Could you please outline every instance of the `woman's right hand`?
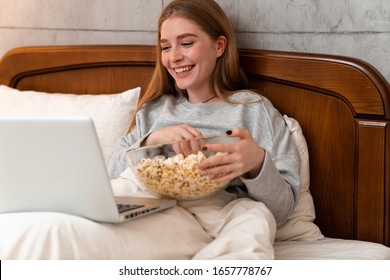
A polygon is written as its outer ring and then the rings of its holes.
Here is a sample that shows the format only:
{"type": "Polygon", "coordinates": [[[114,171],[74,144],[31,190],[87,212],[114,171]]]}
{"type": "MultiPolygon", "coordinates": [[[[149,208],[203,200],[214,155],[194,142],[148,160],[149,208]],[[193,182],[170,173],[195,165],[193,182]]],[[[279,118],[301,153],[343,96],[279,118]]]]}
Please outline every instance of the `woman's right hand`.
{"type": "MultiPolygon", "coordinates": [[[[151,145],[168,143],[181,140],[188,140],[204,136],[200,131],[188,125],[182,124],[184,125],[170,126],[161,128],[153,132],[144,140],[143,145],[147,146],[151,145]]],[[[197,141],[182,141],[173,146],[175,153],[182,153],[186,156],[192,153],[196,153],[200,149],[197,141]]]]}

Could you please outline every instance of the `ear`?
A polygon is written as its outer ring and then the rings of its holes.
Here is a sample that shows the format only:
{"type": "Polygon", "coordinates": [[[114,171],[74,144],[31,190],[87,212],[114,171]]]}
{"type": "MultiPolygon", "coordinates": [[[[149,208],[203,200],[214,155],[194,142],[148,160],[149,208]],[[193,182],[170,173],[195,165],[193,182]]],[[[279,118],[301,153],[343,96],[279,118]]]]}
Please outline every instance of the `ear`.
{"type": "Polygon", "coordinates": [[[222,55],[224,52],[227,44],[227,40],[225,36],[219,36],[216,42],[216,47],[217,57],[223,56],[222,55]]]}

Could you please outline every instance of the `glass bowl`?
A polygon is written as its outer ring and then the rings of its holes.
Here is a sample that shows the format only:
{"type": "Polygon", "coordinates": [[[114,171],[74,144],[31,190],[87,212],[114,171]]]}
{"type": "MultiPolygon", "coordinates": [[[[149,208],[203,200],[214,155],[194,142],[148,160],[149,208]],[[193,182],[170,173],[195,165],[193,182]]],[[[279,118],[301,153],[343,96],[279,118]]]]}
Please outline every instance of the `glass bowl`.
{"type": "Polygon", "coordinates": [[[179,200],[191,200],[203,198],[211,195],[222,189],[227,187],[229,181],[217,184],[212,181],[213,178],[209,176],[202,176],[201,172],[199,168],[199,163],[207,158],[211,157],[224,155],[224,153],[218,152],[204,152],[200,149],[204,144],[219,143],[232,143],[238,139],[224,135],[216,135],[216,136],[197,138],[189,140],[183,140],[165,144],[141,147],[127,151],[127,157],[130,167],[135,175],[146,189],[157,196],[179,200]]]}

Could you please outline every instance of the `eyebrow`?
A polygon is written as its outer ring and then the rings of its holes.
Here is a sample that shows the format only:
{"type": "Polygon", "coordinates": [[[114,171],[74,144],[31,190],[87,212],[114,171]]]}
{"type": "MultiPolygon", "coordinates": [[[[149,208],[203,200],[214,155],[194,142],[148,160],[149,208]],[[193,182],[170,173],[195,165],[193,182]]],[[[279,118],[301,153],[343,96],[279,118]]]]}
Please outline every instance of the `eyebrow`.
{"type": "MultiPolygon", "coordinates": [[[[195,37],[197,38],[198,36],[192,33],[184,33],[176,37],[177,40],[179,40],[189,37],[195,37]]],[[[161,40],[160,38],[160,43],[164,43],[168,42],[168,40],[163,38],[161,40]]]]}

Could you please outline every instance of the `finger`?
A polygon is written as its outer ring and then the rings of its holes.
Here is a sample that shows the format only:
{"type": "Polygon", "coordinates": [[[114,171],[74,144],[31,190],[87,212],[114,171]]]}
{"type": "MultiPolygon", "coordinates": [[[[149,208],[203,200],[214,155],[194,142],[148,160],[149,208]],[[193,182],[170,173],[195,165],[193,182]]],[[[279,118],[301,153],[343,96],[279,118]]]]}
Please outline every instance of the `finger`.
{"type": "Polygon", "coordinates": [[[206,140],[202,137],[203,138],[198,138],[198,140],[197,144],[199,148],[199,149],[203,149],[201,148],[206,144],[206,140]]]}
{"type": "Polygon", "coordinates": [[[197,154],[201,148],[201,144],[202,138],[198,139],[191,139],[190,141],[190,145],[191,151],[193,154],[197,154]]]}
{"type": "Polygon", "coordinates": [[[193,137],[190,138],[196,138],[201,137],[203,136],[201,132],[195,128],[192,127],[188,125],[184,125],[184,127],[193,137]]]}
{"type": "Polygon", "coordinates": [[[207,174],[208,175],[215,175],[228,173],[233,172],[239,167],[237,164],[234,164],[223,159],[225,157],[220,157],[221,159],[219,160],[218,158],[215,164],[214,164],[206,168],[205,168],[202,166],[201,170],[202,172],[207,174]]]}
{"type": "Polygon", "coordinates": [[[200,162],[199,166],[201,170],[205,170],[215,166],[219,164],[223,164],[223,161],[222,156],[217,157],[215,156],[211,156],[201,162],[200,162]]]}
{"type": "Polygon", "coordinates": [[[182,151],[180,145],[180,141],[177,141],[172,143],[172,148],[175,154],[179,154],[183,152],[182,151]]]}
{"type": "Polygon", "coordinates": [[[216,184],[218,184],[227,183],[231,181],[238,176],[236,174],[232,172],[232,173],[225,174],[224,176],[218,177],[213,177],[212,182],[216,184]]]}
{"type": "Polygon", "coordinates": [[[198,133],[194,134],[192,129],[187,129],[182,127],[187,127],[192,128],[188,126],[182,126],[176,133],[177,140],[180,140],[193,139],[202,137],[202,134],[195,129],[198,133]]]}
{"type": "Polygon", "coordinates": [[[210,156],[199,164],[201,169],[205,169],[218,165],[226,164],[233,161],[232,154],[233,150],[234,152],[234,147],[230,144],[208,144],[202,146],[202,152],[206,153],[208,152],[215,153],[215,154],[210,156]],[[217,154],[217,153],[221,153],[222,154],[217,154]]]}
{"type": "MultiPolygon", "coordinates": [[[[233,134],[232,136],[228,135],[229,138],[222,139],[217,142],[206,144],[208,143],[202,143],[202,151],[215,152],[223,152],[230,153],[234,151],[234,144],[238,142],[241,138],[233,134]]],[[[239,132],[245,134],[246,134],[245,131],[243,132],[239,132]]]]}
{"type": "Polygon", "coordinates": [[[202,133],[198,130],[192,127],[187,125],[183,125],[182,127],[185,128],[182,135],[183,138],[189,140],[180,142],[180,147],[184,154],[187,156],[191,154],[195,154],[200,150],[199,139],[196,139],[203,137],[202,133]]]}
{"type": "Polygon", "coordinates": [[[231,149],[231,147],[229,147],[229,144],[220,143],[206,144],[205,144],[201,143],[203,144],[201,147],[202,151],[206,152],[213,152],[215,153],[220,152],[224,152],[228,153],[231,149]]]}
{"type": "Polygon", "coordinates": [[[180,149],[186,157],[192,153],[191,146],[190,141],[191,143],[191,139],[184,139],[186,140],[182,140],[178,142],[180,147],[180,149]]]}
{"type": "Polygon", "coordinates": [[[251,134],[246,129],[240,128],[233,128],[233,129],[226,131],[227,136],[230,137],[239,137],[241,139],[246,139],[251,137],[251,134]]]}
{"type": "Polygon", "coordinates": [[[238,172],[227,165],[223,165],[225,166],[219,166],[210,168],[202,171],[202,175],[205,176],[209,176],[211,179],[213,183],[218,183],[218,184],[230,181],[234,179],[235,177],[240,176],[238,172]]]}

